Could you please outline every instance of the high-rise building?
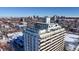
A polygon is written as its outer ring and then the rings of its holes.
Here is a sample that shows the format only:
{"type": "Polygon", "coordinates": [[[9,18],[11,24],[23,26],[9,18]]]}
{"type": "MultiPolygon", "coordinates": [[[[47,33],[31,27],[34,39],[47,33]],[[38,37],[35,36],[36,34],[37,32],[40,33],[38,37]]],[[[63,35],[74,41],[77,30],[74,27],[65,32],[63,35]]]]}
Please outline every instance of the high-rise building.
{"type": "Polygon", "coordinates": [[[64,49],[64,39],[65,29],[60,26],[59,25],[55,23],[51,23],[50,20],[50,19],[48,16],[46,19],[46,23],[39,22],[35,23],[33,27],[32,28],[28,28],[24,29],[24,47],[26,51],[63,51],[64,49]]]}

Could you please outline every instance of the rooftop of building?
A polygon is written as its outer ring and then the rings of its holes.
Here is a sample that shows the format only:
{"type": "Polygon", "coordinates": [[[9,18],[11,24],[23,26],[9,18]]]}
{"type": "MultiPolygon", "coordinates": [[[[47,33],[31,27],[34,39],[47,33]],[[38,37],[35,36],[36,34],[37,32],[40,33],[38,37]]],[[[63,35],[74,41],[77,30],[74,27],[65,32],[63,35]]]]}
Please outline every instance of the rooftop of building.
{"type": "Polygon", "coordinates": [[[40,33],[47,32],[53,30],[55,30],[62,27],[56,23],[52,22],[54,23],[51,23],[50,18],[49,16],[47,19],[46,17],[46,22],[36,22],[33,24],[35,25],[30,28],[27,28],[27,30],[30,30],[28,31],[38,33],[39,32],[40,33]]]}

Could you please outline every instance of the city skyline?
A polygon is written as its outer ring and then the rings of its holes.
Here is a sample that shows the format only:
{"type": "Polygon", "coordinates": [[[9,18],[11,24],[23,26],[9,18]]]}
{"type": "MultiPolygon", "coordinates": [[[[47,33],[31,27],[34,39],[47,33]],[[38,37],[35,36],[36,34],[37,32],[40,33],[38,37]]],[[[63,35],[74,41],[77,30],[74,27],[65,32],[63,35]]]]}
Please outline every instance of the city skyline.
{"type": "Polygon", "coordinates": [[[13,17],[17,16],[15,17],[20,16],[18,17],[25,16],[34,16],[32,15],[39,16],[51,16],[55,15],[62,16],[79,16],[79,8],[77,7],[0,7],[0,17],[15,16],[13,17]]]}

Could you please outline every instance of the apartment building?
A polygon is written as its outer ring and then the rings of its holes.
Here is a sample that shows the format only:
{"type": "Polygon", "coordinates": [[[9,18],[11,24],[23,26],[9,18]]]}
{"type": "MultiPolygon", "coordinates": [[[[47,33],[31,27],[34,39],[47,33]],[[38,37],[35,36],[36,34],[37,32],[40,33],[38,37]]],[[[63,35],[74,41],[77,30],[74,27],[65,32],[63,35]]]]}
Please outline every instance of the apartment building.
{"type": "Polygon", "coordinates": [[[64,49],[64,39],[65,29],[60,26],[56,23],[51,23],[50,21],[50,17],[48,17],[47,16],[46,21],[45,23],[41,22],[39,22],[35,23],[33,27],[29,28],[25,28],[23,34],[24,32],[24,47],[25,51],[63,51],[64,49]]]}

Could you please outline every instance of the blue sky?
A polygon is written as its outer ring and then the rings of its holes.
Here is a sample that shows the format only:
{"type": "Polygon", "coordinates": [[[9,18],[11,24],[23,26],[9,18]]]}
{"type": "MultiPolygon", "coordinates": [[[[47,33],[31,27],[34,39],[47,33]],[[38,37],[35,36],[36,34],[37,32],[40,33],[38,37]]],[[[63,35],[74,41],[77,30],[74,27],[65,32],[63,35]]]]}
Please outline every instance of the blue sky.
{"type": "Polygon", "coordinates": [[[0,16],[31,16],[35,15],[38,16],[36,15],[41,16],[51,16],[55,15],[64,16],[79,16],[79,7],[0,7],[0,16]]]}

